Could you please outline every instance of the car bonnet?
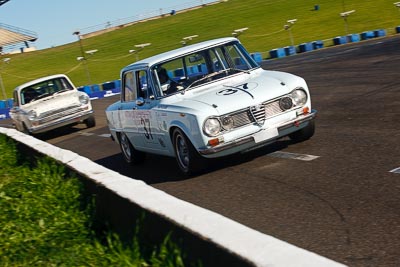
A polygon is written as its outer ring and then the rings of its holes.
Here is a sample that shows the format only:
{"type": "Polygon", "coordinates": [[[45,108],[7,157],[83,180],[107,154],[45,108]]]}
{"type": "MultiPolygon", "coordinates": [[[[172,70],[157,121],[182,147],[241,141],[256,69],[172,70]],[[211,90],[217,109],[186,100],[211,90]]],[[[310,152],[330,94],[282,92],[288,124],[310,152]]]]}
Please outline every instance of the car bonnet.
{"type": "Polygon", "coordinates": [[[193,102],[197,102],[214,108],[219,115],[225,114],[265,102],[271,100],[288,93],[294,89],[291,84],[288,84],[279,79],[269,75],[259,75],[257,76],[237,83],[233,83],[229,81],[225,83],[220,83],[216,86],[209,86],[208,89],[193,89],[185,94],[185,100],[183,104],[193,108],[193,102]]]}

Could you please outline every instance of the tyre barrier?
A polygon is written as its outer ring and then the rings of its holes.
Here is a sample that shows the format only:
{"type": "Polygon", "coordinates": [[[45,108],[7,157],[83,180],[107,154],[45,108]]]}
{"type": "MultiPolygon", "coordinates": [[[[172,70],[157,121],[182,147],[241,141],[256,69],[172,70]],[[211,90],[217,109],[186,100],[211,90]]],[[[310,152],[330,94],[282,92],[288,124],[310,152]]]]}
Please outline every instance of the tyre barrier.
{"type": "Polygon", "coordinates": [[[303,43],[298,46],[300,54],[301,53],[308,52],[314,50],[313,43],[303,43]]]}
{"type": "Polygon", "coordinates": [[[269,52],[270,53],[270,57],[273,58],[281,58],[286,56],[285,49],[283,48],[276,48],[278,49],[274,49],[269,52]]]}
{"type": "Polygon", "coordinates": [[[343,36],[337,36],[339,37],[335,37],[333,40],[334,45],[339,45],[346,44],[347,42],[347,37],[343,36]]]}
{"type": "Polygon", "coordinates": [[[347,35],[347,38],[348,42],[359,42],[360,40],[360,35],[358,34],[351,34],[347,35]]]}
{"type": "Polygon", "coordinates": [[[386,35],[386,31],[383,29],[378,29],[380,30],[376,30],[374,31],[374,35],[376,38],[381,37],[385,37],[386,35]]]}
{"type": "Polygon", "coordinates": [[[286,57],[287,56],[295,55],[297,53],[296,48],[295,46],[286,46],[288,47],[284,47],[286,57]]]}
{"type": "Polygon", "coordinates": [[[375,34],[374,31],[364,31],[366,32],[361,33],[361,39],[364,40],[368,40],[374,38],[375,38],[375,34]]]}
{"type": "Polygon", "coordinates": [[[160,244],[167,234],[172,234],[171,239],[179,245],[189,261],[196,262],[200,260],[203,266],[212,267],[226,266],[235,267],[264,267],[268,266],[285,267],[305,266],[310,267],[346,267],[344,265],[255,230],[241,224],[214,212],[179,199],[148,185],[143,181],[121,175],[71,151],[60,148],[13,129],[0,128],[0,134],[6,135],[17,142],[17,148],[25,155],[34,159],[40,154],[54,159],[82,181],[84,185],[84,194],[95,198],[95,209],[94,228],[101,229],[107,226],[115,232],[125,241],[133,240],[135,233],[135,226],[141,217],[140,231],[146,238],[146,242],[153,244],[160,244]]]}
{"type": "Polygon", "coordinates": [[[4,108],[0,108],[0,120],[5,119],[6,119],[10,118],[9,113],[10,108],[9,110],[9,108],[5,109],[4,108]]]}
{"type": "Polygon", "coordinates": [[[321,40],[316,41],[312,42],[313,48],[315,50],[320,49],[324,47],[324,42],[321,40]]]}
{"type": "MultiPolygon", "coordinates": [[[[377,29],[379,30],[367,31],[360,34],[350,34],[346,36],[338,36],[332,39],[334,45],[340,45],[349,43],[358,42],[362,40],[368,40],[374,38],[384,37],[387,35],[386,30],[382,29],[377,29]]],[[[269,51],[270,57],[271,59],[284,57],[296,54],[296,49],[292,46],[288,46],[283,48],[277,48],[269,51]]],[[[301,53],[307,52],[323,48],[324,44],[323,41],[314,41],[309,43],[303,43],[298,46],[298,51],[301,53]]],[[[396,32],[400,34],[400,26],[396,26],[396,32]]]]}
{"type": "Polygon", "coordinates": [[[256,53],[252,53],[250,54],[253,59],[258,63],[262,62],[262,54],[259,52],[254,52],[256,53]]]}
{"type": "Polygon", "coordinates": [[[400,33],[400,26],[397,26],[396,29],[396,33],[400,33]]]}

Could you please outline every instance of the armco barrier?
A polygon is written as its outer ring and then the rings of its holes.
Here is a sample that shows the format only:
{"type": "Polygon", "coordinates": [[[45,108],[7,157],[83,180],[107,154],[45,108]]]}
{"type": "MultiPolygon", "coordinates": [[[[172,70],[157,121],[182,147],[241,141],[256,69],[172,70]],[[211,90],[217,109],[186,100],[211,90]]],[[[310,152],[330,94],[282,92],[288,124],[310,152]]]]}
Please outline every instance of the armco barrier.
{"type": "Polygon", "coordinates": [[[70,151],[62,149],[12,129],[0,128],[0,134],[4,134],[18,142],[18,149],[33,157],[38,154],[46,155],[54,159],[79,176],[84,183],[87,193],[95,196],[97,223],[106,223],[125,239],[131,240],[134,230],[133,228],[139,217],[144,213],[143,230],[147,241],[156,243],[163,239],[167,233],[172,232],[172,238],[178,242],[189,259],[200,259],[203,265],[209,267],[217,266],[246,267],[254,266],[265,267],[269,266],[280,267],[296,267],[300,266],[315,267],[343,267],[343,265],[254,230],[213,212],[178,199],[148,185],[142,181],[129,178],[108,169],[70,151]]]}

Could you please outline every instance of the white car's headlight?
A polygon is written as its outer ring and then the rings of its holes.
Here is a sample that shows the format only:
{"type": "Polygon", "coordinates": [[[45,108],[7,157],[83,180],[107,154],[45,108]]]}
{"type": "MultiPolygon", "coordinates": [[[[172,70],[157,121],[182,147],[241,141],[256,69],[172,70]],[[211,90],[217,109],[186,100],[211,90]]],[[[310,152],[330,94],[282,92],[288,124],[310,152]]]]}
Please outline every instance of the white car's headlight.
{"type": "Polygon", "coordinates": [[[295,105],[296,106],[303,106],[307,101],[307,95],[303,88],[299,88],[293,91],[292,91],[291,95],[293,102],[295,105]]]}
{"type": "Polygon", "coordinates": [[[232,117],[230,116],[225,116],[221,118],[222,127],[226,130],[228,131],[232,129],[234,125],[234,122],[232,117]]]}
{"type": "Polygon", "coordinates": [[[86,95],[80,95],[79,98],[80,103],[83,104],[88,104],[89,102],[89,97],[86,95]]]}
{"type": "Polygon", "coordinates": [[[204,133],[209,136],[215,136],[219,134],[221,130],[221,125],[218,119],[216,118],[209,118],[204,122],[203,129],[204,133]]]}
{"type": "Polygon", "coordinates": [[[32,110],[28,112],[28,119],[31,120],[31,121],[36,119],[37,118],[37,114],[36,111],[32,110]]]}

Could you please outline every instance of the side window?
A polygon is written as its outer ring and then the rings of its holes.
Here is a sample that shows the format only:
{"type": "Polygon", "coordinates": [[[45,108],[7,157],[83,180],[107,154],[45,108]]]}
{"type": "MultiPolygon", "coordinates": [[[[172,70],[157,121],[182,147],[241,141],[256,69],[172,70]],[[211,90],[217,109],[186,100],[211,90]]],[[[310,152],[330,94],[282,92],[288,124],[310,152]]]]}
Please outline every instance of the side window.
{"type": "Polygon", "coordinates": [[[149,88],[148,84],[147,73],[145,70],[141,70],[136,72],[136,76],[138,92],[138,97],[140,97],[147,98],[150,93],[148,92],[149,88]]]}
{"type": "Polygon", "coordinates": [[[135,77],[133,72],[128,72],[124,74],[123,79],[123,101],[126,102],[132,101],[136,99],[137,98],[136,89],[135,77]]]}
{"type": "Polygon", "coordinates": [[[13,106],[16,107],[20,105],[19,97],[18,96],[18,92],[16,91],[15,90],[13,94],[14,102],[13,106]]]}

